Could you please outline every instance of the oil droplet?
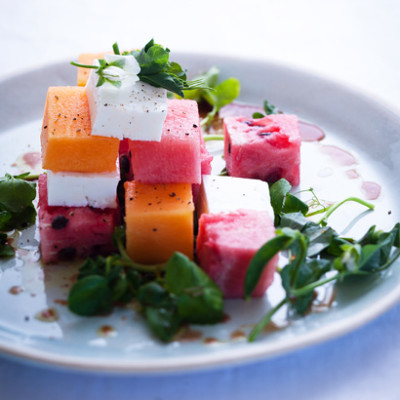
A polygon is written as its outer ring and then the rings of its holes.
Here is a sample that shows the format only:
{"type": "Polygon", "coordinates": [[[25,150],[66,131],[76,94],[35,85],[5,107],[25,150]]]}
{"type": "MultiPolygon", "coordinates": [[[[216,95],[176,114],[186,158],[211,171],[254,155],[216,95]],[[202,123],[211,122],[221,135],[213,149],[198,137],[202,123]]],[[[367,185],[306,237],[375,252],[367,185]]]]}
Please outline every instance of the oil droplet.
{"type": "Polygon", "coordinates": [[[332,145],[324,145],[322,146],[321,147],[321,151],[325,154],[326,154],[337,164],[343,166],[348,166],[352,165],[357,164],[357,161],[355,157],[349,152],[336,146],[332,145]]]}
{"type": "Polygon", "coordinates": [[[221,342],[217,339],[213,337],[208,337],[203,340],[204,345],[205,344],[209,344],[208,345],[220,343],[221,342]]]}
{"type": "Polygon", "coordinates": [[[312,305],[312,311],[315,312],[324,312],[329,310],[332,306],[334,301],[335,301],[337,293],[337,288],[333,285],[326,288],[325,287],[321,297],[322,298],[317,297],[317,298],[312,305]]]}
{"type": "Polygon", "coordinates": [[[230,338],[232,340],[234,340],[245,339],[247,336],[245,332],[239,329],[231,333],[230,338]]]}
{"type": "Polygon", "coordinates": [[[311,142],[320,141],[324,139],[325,135],[324,131],[316,125],[302,121],[299,121],[299,126],[300,134],[302,141],[309,142],[311,142]]]}
{"type": "Polygon", "coordinates": [[[57,310],[53,308],[47,308],[49,309],[45,309],[37,313],[35,316],[36,319],[41,321],[44,322],[54,322],[58,320],[59,318],[59,316],[57,310]]]}
{"type": "Polygon", "coordinates": [[[279,331],[285,328],[290,325],[290,321],[286,320],[278,323],[276,322],[271,321],[267,324],[263,330],[265,332],[269,333],[279,331]]]}
{"type": "Polygon", "coordinates": [[[56,299],[53,301],[57,304],[61,305],[66,306],[68,305],[68,301],[64,299],[56,299]]]}
{"type": "Polygon", "coordinates": [[[381,191],[381,187],[378,183],[368,181],[364,181],[362,184],[362,190],[364,191],[366,199],[369,200],[376,200],[380,195],[381,191]]]}
{"type": "Polygon", "coordinates": [[[181,341],[193,341],[201,339],[201,338],[203,335],[203,333],[202,332],[197,330],[193,330],[189,327],[185,327],[183,331],[179,335],[178,339],[181,341]]]}
{"type": "Polygon", "coordinates": [[[117,332],[114,327],[113,327],[109,325],[103,325],[97,330],[97,334],[102,337],[115,337],[117,334],[117,332]]]}
{"type": "Polygon", "coordinates": [[[13,286],[9,289],[9,293],[15,295],[17,295],[23,292],[24,290],[24,288],[20,286],[13,286]]]}
{"type": "Polygon", "coordinates": [[[41,153],[39,152],[26,152],[22,157],[22,159],[25,163],[27,165],[33,169],[38,165],[41,163],[41,153]]]}
{"type": "Polygon", "coordinates": [[[221,322],[224,323],[225,323],[231,320],[231,316],[227,313],[224,313],[223,317],[221,322]]]}
{"type": "Polygon", "coordinates": [[[355,169],[351,169],[346,171],[346,174],[349,179],[356,179],[360,177],[360,176],[356,170],[355,169]]]}

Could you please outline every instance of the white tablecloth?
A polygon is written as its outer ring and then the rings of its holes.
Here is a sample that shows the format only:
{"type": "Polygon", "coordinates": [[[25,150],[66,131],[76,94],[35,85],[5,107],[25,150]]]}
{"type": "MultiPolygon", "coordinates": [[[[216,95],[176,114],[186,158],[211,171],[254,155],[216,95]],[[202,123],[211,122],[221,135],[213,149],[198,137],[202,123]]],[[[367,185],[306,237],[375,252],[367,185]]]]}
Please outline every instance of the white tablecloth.
{"type": "MultiPolygon", "coordinates": [[[[352,86],[388,103],[392,108],[400,110],[400,56],[398,41],[400,37],[400,2],[393,0],[337,0],[333,1],[303,0],[262,0],[232,1],[204,0],[196,4],[180,0],[169,2],[158,0],[152,2],[89,0],[63,2],[46,0],[0,0],[0,77],[57,61],[74,58],[79,52],[104,50],[117,40],[122,48],[144,43],[151,37],[175,51],[203,52],[271,60],[306,69],[352,86]]],[[[0,400],[31,399],[133,399],[261,399],[400,399],[400,386],[398,380],[400,369],[400,306],[396,306],[373,322],[343,337],[286,355],[252,364],[203,372],[165,376],[113,376],[57,370],[26,364],[0,357],[0,400]]],[[[0,93],[1,100],[8,94],[0,93]]]]}

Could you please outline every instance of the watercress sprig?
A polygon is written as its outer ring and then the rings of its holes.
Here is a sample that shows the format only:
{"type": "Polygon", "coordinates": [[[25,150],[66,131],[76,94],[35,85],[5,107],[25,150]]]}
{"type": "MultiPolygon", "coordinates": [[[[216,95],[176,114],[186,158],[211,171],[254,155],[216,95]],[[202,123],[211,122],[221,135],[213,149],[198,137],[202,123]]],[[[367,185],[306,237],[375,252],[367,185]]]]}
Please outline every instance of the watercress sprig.
{"type": "Polygon", "coordinates": [[[36,212],[33,202],[36,196],[36,183],[25,180],[29,176],[29,172],[21,175],[13,176],[7,173],[4,177],[0,178],[0,231],[6,232],[15,229],[22,229],[31,225],[35,222],[36,212]]]}
{"type": "Polygon", "coordinates": [[[144,265],[136,263],[129,258],[124,247],[124,229],[119,227],[114,235],[115,244],[120,253],[105,257],[88,258],[79,269],[78,279],[69,292],[68,301],[69,310],[79,315],[88,316],[110,313],[115,304],[124,304],[135,298],[138,302],[142,313],[154,335],[163,341],[170,341],[181,327],[186,323],[209,324],[220,322],[223,315],[223,305],[222,292],[206,273],[184,255],[177,252],[173,254],[166,264],[144,265]]]}
{"type": "Polygon", "coordinates": [[[275,114],[279,113],[278,112],[277,108],[266,100],[264,100],[263,105],[264,110],[265,112],[265,116],[263,113],[259,112],[257,112],[253,113],[252,117],[255,119],[263,118],[268,115],[275,114]]]}
{"type": "MultiPolygon", "coordinates": [[[[185,71],[178,63],[169,61],[170,50],[156,43],[152,39],[140,50],[135,50],[128,52],[123,52],[123,55],[133,55],[138,62],[141,70],[138,75],[140,80],[158,88],[163,88],[180,96],[183,97],[186,90],[203,89],[209,89],[204,80],[200,78],[191,81],[187,80],[185,71]]],[[[78,67],[95,69],[100,78],[96,86],[100,86],[107,82],[117,87],[121,87],[121,82],[116,75],[114,75],[107,70],[111,67],[123,68],[124,64],[123,59],[108,63],[103,59],[99,59],[99,66],[82,64],[71,62],[71,64],[78,67]]],[[[114,54],[119,55],[121,54],[117,43],[113,43],[113,48],[114,54]]]]}
{"type": "MultiPolygon", "coordinates": [[[[238,79],[232,77],[218,83],[220,71],[218,67],[211,67],[208,71],[200,75],[196,79],[201,79],[207,84],[208,88],[201,88],[191,91],[185,93],[185,98],[195,100],[199,103],[202,99],[212,106],[211,110],[201,122],[201,125],[207,129],[209,128],[213,120],[221,108],[229,104],[239,96],[240,92],[240,83],[238,79]]],[[[215,135],[214,140],[218,137],[215,135]]],[[[213,140],[212,138],[207,140],[213,140]]]]}
{"type": "Polygon", "coordinates": [[[327,218],[342,205],[348,201],[355,201],[373,210],[373,205],[359,198],[351,197],[325,208],[318,209],[318,213],[323,213],[324,217],[318,222],[314,222],[306,217],[317,212],[309,213],[308,205],[289,193],[291,186],[287,181],[281,180],[270,187],[271,201],[275,214],[275,223],[278,227],[275,237],[263,245],[255,255],[250,263],[245,280],[245,297],[249,297],[256,286],[266,264],[277,254],[282,251],[286,251],[288,262],[279,272],[285,292],[285,296],[253,329],[248,338],[249,342],[255,340],[279,309],[286,305],[293,311],[299,315],[305,315],[313,302],[315,289],[330,282],[341,281],[350,277],[358,277],[377,274],[390,267],[400,255],[400,224],[396,224],[390,232],[377,231],[375,226],[371,227],[363,237],[358,240],[340,237],[338,233],[327,225],[327,218]]]}

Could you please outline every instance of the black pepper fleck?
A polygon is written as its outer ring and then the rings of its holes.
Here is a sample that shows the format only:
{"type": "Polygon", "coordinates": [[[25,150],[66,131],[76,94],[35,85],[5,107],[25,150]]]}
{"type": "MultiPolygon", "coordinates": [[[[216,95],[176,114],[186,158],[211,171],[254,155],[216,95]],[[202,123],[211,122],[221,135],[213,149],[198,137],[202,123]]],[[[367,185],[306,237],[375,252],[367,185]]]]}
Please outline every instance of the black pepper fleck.
{"type": "Polygon", "coordinates": [[[169,194],[170,197],[174,197],[177,195],[175,194],[177,193],[173,192],[169,194]]]}
{"type": "Polygon", "coordinates": [[[66,217],[62,215],[59,215],[55,217],[52,222],[52,228],[56,230],[59,230],[65,228],[69,221],[66,217]]]}

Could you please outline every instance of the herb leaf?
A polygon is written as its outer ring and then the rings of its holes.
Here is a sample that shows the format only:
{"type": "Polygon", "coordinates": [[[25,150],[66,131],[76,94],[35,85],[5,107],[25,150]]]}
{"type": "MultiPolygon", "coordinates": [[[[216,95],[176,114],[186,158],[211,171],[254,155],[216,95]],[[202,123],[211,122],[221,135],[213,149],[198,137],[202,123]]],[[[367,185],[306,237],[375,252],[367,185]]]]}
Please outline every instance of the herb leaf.
{"type": "Polygon", "coordinates": [[[8,244],[7,240],[8,238],[6,234],[2,233],[0,233],[0,257],[5,257],[3,258],[9,257],[13,257],[15,253],[14,250],[10,244],[8,244]]]}
{"type": "Polygon", "coordinates": [[[14,229],[21,229],[31,225],[35,222],[36,211],[33,205],[33,201],[36,196],[36,184],[25,180],[22,178],[27,174],[23,174],[18,176],[12,176],[7,173],[4,177],[0,178],[0,231],[8,231],[14,229]]]}
{"type": "Polygon", "coordinates": [[[175,253],[168,262],[166,269],[165,282],[166,288],[177,297],[177,301],[178,311],[182,319],[190,323],[215,323],[221,321],[223,314],[223,304],[222,293],[220,289],[203,270],[181,253],[175,253]]]}
{"type": "Polygon", "coordinates": [[[108,282],[106,278],[98,275],[90,275],[78,280],[72,287],[69,293],[68,300],[68,305],[70,310],[75,313],[82,316],[90,316],[109,313],[112,308],[112,292],[108,285],[108,282]]]}
{"type": "Polygon", "coordinates": [[[184,323],[212,324],[221,321],[223,314],[223,302],[221,290],[196,264],[180,253],[174,253],[166,265],[144,265],[136,263],[129,258],[124,247],[125,231],[120,227],[115,230],[113,238],[115,246],[119,249],[120,253],[105,257],[87,258],[79,270],[78,280],[71,289],[68,298],[68,304],[71,311],[77,314],[86,316],[102,314],[110,312],[115,304],[125,304],[135,298],[139,302],[143,314],[152,332],[162,341],[169,341],[184,323]]]}

